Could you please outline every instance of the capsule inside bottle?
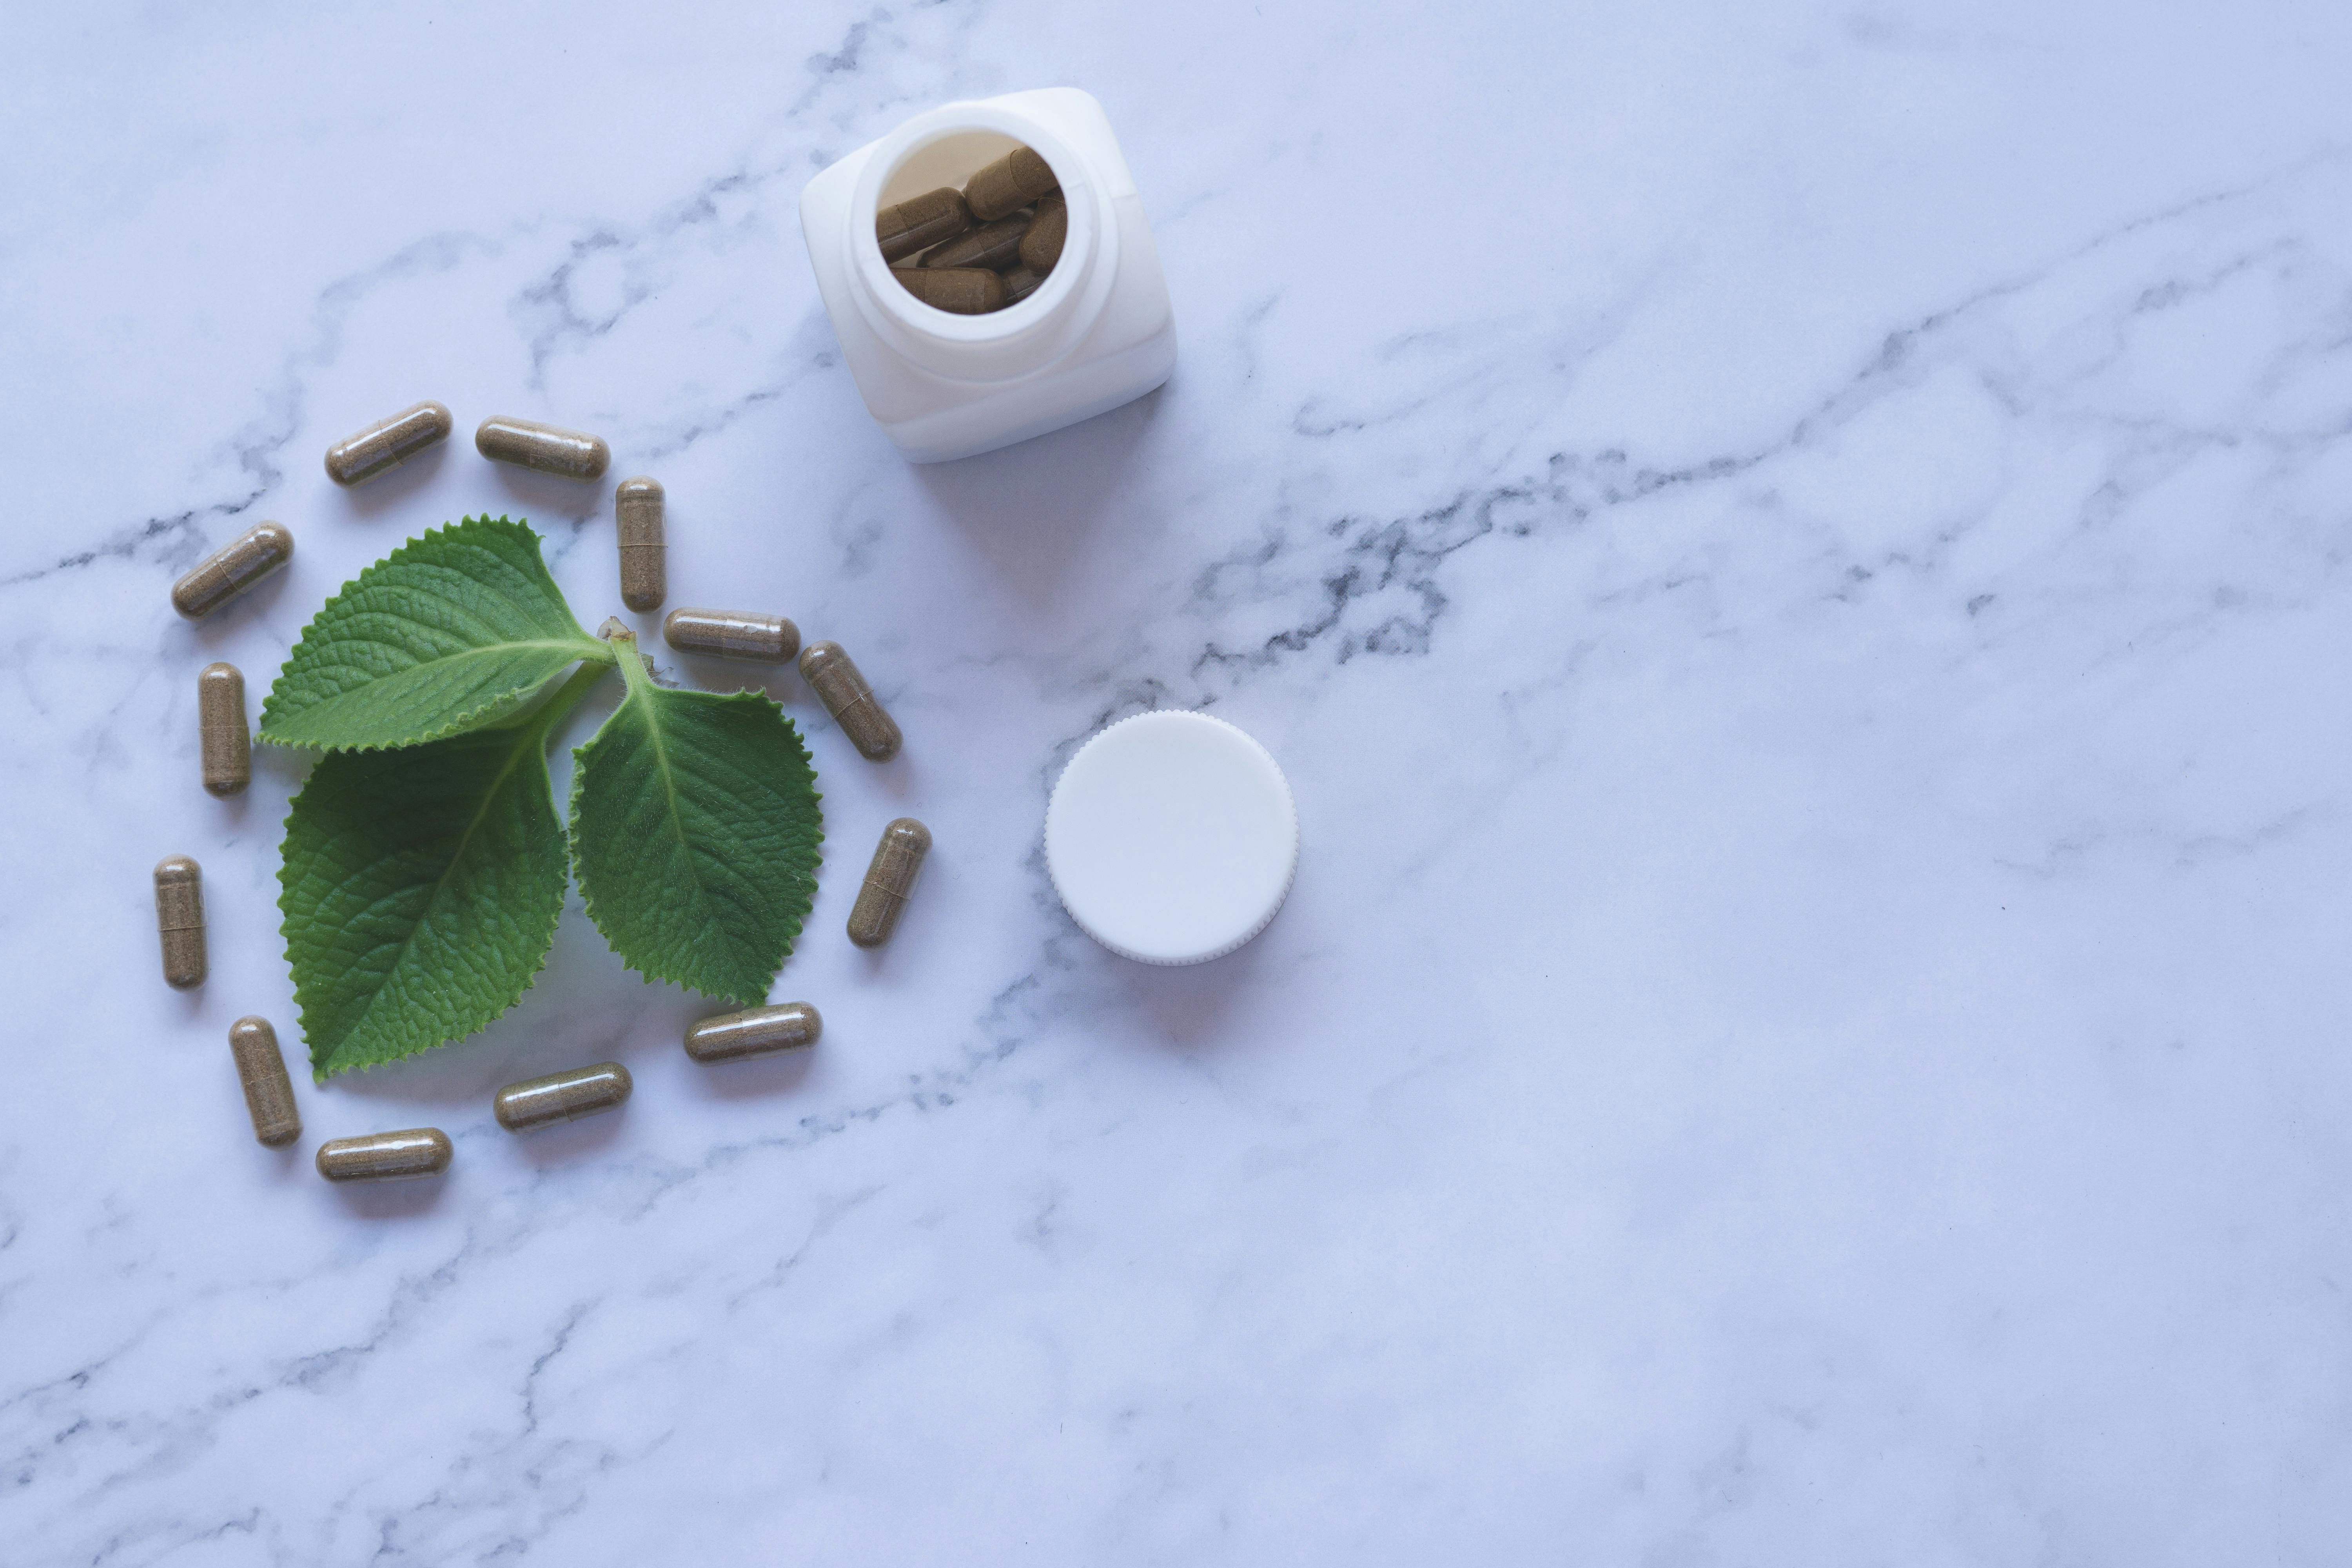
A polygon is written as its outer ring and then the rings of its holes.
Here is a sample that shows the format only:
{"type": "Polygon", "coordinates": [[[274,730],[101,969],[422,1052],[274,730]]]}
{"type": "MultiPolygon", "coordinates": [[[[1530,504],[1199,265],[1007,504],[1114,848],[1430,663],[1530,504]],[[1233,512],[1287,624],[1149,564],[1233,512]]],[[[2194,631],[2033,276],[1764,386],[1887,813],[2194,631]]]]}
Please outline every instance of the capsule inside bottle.
{"type": "Polygon", "coordinates": [[[898,267],[891,273],[918,300],[939,310],[958,314],[984,314],[1001,308],[1005,302],[1004,283],[996,272],[978,268],[949,268],[898,267]]]}
{"type": "Polygon", "coordinates": [[[1040,275],[1050,272],[1058,259],[1066,237],[1068,214],[1066,205],[1058,195],[1040,201],[1034,216],[1025,229],[1018,246],[1018,257],[1021,263],[1040,275]]]}
{"type": "Polygon", "coordinates": [[[730,1061],[814,1044],[822,1031],[822,1018],[814,1005],[796,1002],[709,1017],[689,1027],[684,1038],[685,1050],[691,1059],[705,1063],[730,1061]]]}
{"type": "Polygon", "coordinates": [[[877,216],[877,237],[886,261],[896,262],[957,236],[972,226],[972,219],[961,192],[951,187],[943,187],[879,210],[877,216]]]}
{"type": "Polygon", "coordinates": [[[1007,216],[1059,189],[1057,177],[1042,155],[1022,145],[974,174],[963,188],[966,202],[975,218],[984,224],[1007,216]]]}
{"type": "Polygon", "coordinates": [[[1030,227],[1029,219],[1017,215],[988,225],[926,252],[919,264],[922,268],[976,268],[996,269],[1011,267],[1020,259],[1024,239],[1030,227]]]}

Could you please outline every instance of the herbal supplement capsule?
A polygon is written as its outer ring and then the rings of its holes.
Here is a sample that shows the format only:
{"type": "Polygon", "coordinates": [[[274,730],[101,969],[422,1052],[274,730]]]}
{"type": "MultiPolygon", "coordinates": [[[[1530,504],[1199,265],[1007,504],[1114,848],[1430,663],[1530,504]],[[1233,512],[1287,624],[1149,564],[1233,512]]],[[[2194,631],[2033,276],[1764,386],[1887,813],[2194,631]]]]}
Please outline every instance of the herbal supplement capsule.
{"type": "Polygon", "coordinates": [[[1013,266],[1018,261],[1024,237],[1030,226],[1028,218],[1016,215],[990,224],[926,252],[919,264],[921,268],[980,268],[996,269],[1013,266]]]}
{"type": "Polygon", "coordinates": [[[294,552],[291,531],[273,521],[257,524],[180,578],[171,593],[174,610],[192,620],[208,615],[287,564],[294,552]]]}
{"type": "Polygon", "coordinates": [[[430,399],[396,413],[332,445],[324,458],[326,473],[338,484],[351,487],[400,464],[447,438],[454,427],[452,414],[445,405],[430,399]]]}
{"type": "Polygon", "coordinates": [[[846,924],[852,942],[866,949],[878,946],[889,940],[931,845],[931,837],[927,827],[915,818],[900,817],[885,827],[846,924]]]}
{"type": "Polygon", "coordinates": [[[440,1174],[448,1168],[454,1153],[452,1142],[441,1130],[428,1127],[326,1141],[318,1148],[315,1163],[320,1174],[335,1182],[392,1180],[440,1174]]]}
{"type": "Polygon", "coordinates": [[[1000,275],[1004,284],[1006,306],[1015,304],[1035,291],[1045,279],[1044,275],[1024,264],[1007,269],[1000,275]]]}
{"type": "Polygon", "coordinates": [[[801,653],[797,667],[804,681],[817,693],[829,712],[865,759],[885,763],[897,755],[902,744],[902,732],[873,693],[860,671],[839,644],[825,640],[810,646],[801,653]]]}
{"type": "Polygon", "coordinates": [[[625,479],[616,488],[615,512],[621,591],[625,605],[642,613],[658,606],[666,595],[665,492],[657,480],[642,476],[625,479]]]}
{"type": "Polygon", "coordinates": [[[493,460],[514,464],[548,474],[582,480],[595,480],[605,472],[610,458],[609,448],[602,437],[509,416],[493,416],[478,426],[476,444],[481,455],[493,460]]]}
{"type": "Polygon", "coordinates": [[[173,988],[187,989],[202,984],[208,973],[201,868],[194,858],[175,854],[158,862],[152,873],[164,978],[173,988]]]}
{"type": "Polygon", "coordinates": [[[894,267],[892,273],[917,299],[941,310],[961,314],[987,313],[1002,308],[1005,300],[1003,282],[995,272],[982,268],[931,268],[894,267]]]}
{"type": "Polygon", "coordinates": [[[967,183],[962,193],[974,217],[984,224],[1003,217],[1059,189],[1058,178],[1044,158],[1024,145],[979,171],[967,183]]]}
{"type": "Polygon", "coordinates": [[[226,662],[214,662],[199,673],[198,704],[202,781],[206,792],[224,797],[242,793],[250,783],[250,740],[247,723],[245,684],[240,671],[226,662]]]}
{"type": "Polygon", "coordinates": [[[615,1109],[630,1098],[634,1083],[626,1067],[617,1062],[606,1062],[508,1085],[496,1093],[493,1109],[500,1124],[510,1131],[522,1131],[557,1121],[570,1121],[615,1109]]]}
{"type": "Polygon", "coordinates": [[[681,653],[772,664],[788,663],[799,649],[799,634],[795,624],[783,616],[682,606],[670,612],[663,623],[663,636],[671,648],[681,653]]]}
{"type": "Polygon", "coordinates": [[[278,1147],[297,1140],[301,1133],[301,1121],[274,1028],[266,1018],[248,1015],[232,1025],[227,1035],[257,1140],[266,1146],[278,1147]]]}
{"type": "Polygon", "coordinates": [[[683,1040],[688,1056],[698,1062],[730,1061],[814,1044],[822,1030],[822,1021],[817,1010],[806,1003],[786,1004],[706,1018],[688,1029],[683,1040]]]}
{"type": "Polygon", "coordinates": [[[961,192],[951,187],[943,187],[881,210],[877,214],[877,237],[885,260],[894,263],[964,232],[972,226],[972,218],[961,192]]]}
{"type": "Polygon", "coordinates": [[[1066,240],[1067,226],[1067,209],[1066,202],[1058,195],[1040,201],[1036,213],[1020,241],[1018,253],[1021,263],[1041,274],[1049,272],[1058,259],[1066,240]]]}

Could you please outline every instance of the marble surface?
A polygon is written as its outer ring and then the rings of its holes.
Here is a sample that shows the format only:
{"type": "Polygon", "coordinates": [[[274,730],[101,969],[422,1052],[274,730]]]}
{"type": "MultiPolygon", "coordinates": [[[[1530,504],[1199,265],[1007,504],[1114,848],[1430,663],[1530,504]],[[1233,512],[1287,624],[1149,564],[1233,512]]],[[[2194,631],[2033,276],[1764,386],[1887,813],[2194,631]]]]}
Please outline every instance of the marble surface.
{"type": "Polygon", "coordinates": [[[0,1099],[0,1559],[11,1564],[628,1563],[2324,1563],[2352,1540],[2352,1055],[2346,1051],[2352,517],[2352,13],[2330,5],[1521,4],[1479,7],[706,5],[32,9],[15,18],[0,191],[5,910],[9,1082],[0,1099]],[[866,766],[789,675],[772,681],[817,753],[832,839],[812,932],[776,985],[828,1020],[805,1060],[703,1069],[677,1043],[704,1004],[624,972],[576,907],[524,1005],[475,1040],[299,1094],[306,1138],[278,1153],[249,1141],[224,1035],[248,1010],[295,1031],[272,902],[278,825],[307,762],[269,753],[240,802],[196,787],[194,671],[226,657],[262,686],[326,594],[405,536],[471,510],[529,515],[583,619],[618,609],[609,493],[488,466],[465,446],[348,495],[320,471],[330,440],[424,396],[593,428],[672,498],[672,603],[751,604],[851,644],[905,724],[904,759],[866,766]],[[912,470],[865,416],[814,293],[794,200],[824,163],[937,101],[1066,81],[1105,101],[1157,226],[1182,342],[1173,383],[1137,405],[992,458],[912,470]],[[1204,707],[1258,735],[1289,770],[1306,847],[1287,909],[1241,953],[1181,972],[1118,961],[1062,917],[1038,853],[1045,793],[1086,736],[1146,707],[1204,707]],[[929,821],[939,848],[896,942],[869,957],[839,934],[866,844],[901,811],[929,821]],[[496,1085],[611,1056],[637,1075],[624,1113],[521,1140],[491,1121],[496,1085]],[[258,517],[299,535],[284,578],[199,626],[166,606],[174,574],[258,517]],[[311,1173],[320,1138],[422,1121],[457,1141],[445,1182],[352,1192],[311,1173]],[[146,874],[169,851],[208,868],[213,978],[184,997],[158,980],[146,874]]]}

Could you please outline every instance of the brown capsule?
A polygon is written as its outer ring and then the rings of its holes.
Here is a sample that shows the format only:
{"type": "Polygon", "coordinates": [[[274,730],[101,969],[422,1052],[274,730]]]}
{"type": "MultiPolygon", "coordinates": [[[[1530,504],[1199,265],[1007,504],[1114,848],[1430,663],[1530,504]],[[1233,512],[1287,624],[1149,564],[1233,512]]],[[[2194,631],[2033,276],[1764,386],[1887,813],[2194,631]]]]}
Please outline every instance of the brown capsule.
{"type": "Polygon", "coordinates": [[[1024,145],[982,169],[968,181],[962,193],[974,217],[984,224],[1001,218],[1059,189],[1057,176],[1044,158],[1024,145]]]}
{"type": "Polygon", "coordinates": [[[175,584],[171,595],[175,611],[192,620],[206,616],[253,587],[291,561],[294,540],[289,531],[276,521],[262,521],[202,562],[175,584]]]}
{"type": "Polygon", "coordinates": [[[510,1131],[522,1131],[557,1121],[566,1121],[615,1109],[630,1098],[634,1082],[625,1064],[606,1062],[511,1084],[499,1090],[494,1100],[494,1111],[500,1124],[510,1131]]]}
{"type": "Polygon", "coordinates": [[[198,705],[202,782],[206,792],[224,797],[242,793],[250,783],[250,740],[247,721],[245,683],[240,671],[226,662],[214,662],[199,673],[198,705]]]}
{"type": "Polygon", "coordinates": [[[232,1025],[227,1035],[257,1140],[266,1146],[278,1147],[297,1140],[301,1133],[301,1121],[274,1028],[266,1018],[248,1015],[232,1025]]]}
{"type": "Polygon", "coordinates": [[[890,938],[932,843],[928,828],[915,818],[900,817],[885,827],[846,924],[851,942],[863,948],[878,947],[890,938]]]}
{"type": "Polygon", "coordinates": [[[1013,265],[1019,260],[1022,244],[1030,221],[1018,215],[997,221],[926,252],[919,265],[923,268],[981,268],[998,270],[1013,265]]]}
{"type": "Polygon", "coordinates": [[[623,480],[615,490],[615,511],[621,590],[625,603],[635,611],[648,611],[659,605],[666,595],[665,492],[657,480],[643,476],[623,480]]]}
{"type": "Polygon", "coordinates": [[[682,606],[670,612],[663,625],[664,637],[672,649],[682,653],[772,664],[790,662],[799,647],[799,633],[793,622],[783,616],[682,606]]]}
{"type": "Polygon", "coordinates": [[[903,735],[845,651],[836,643],[825,641],[811,645],[799,655],[798,668],[804,681],[816,692],[831,715],[865,759],[885,763],[898,754],[903,735]]]}
{"type": "Polygon", "coordinates": [[[338,484],[351,487],[385,471],[446,440],[454,428],[453,416],[445,405],[428,399],[364,428],[329,447],[324,459],[327,474],[338,484]]]}
{"type": "Polygon", "coordinates": [[[1015,304],[1035,291],[1045,280],[1045,276],[1024,264],[1009,268],[1001,274],[1004,285],[1006,306],[1015,304]]]}
{"type": "Polygon", "coordinates": [[[609,448],[602,437],[509,416],[491,416],[477,427],[477,448],[483,457],[556,476],[583,480],[596,480],[605,472],[610,458],[609,448]]]}
{"type": "Polygon", "coordinates": [[[814,1044],[821,1033],[822,1020],[816,1009],[805,1003],[791,1003],[705,1018],[688,1029],[684,1039],[686,1052],[695,1061],[706,1063],[734,1060],[814,1044]]]}
{"type": "Polygon", "coordinates": [[[1067,226],[1067,209],[1066,202],[1057,195],[1042,200],[1017,248],[1021,263],[1041,274],[1049,272],[1057,261],[1066,241],[1067,226]]]}
{"type": "Polygon", "coordinates": [[[885,261],[895,262],[961,234],[973,226],[971,216],[960,191],[950,187],[943,187],[879,210],[877,218],[877,236],[885,261]]]}
{"type": "Polygon", "coordinates": [[[995,272],[982,268],[930,268],[895,267],[892,273],[912,295],[928,305],[953,314],[985,314],[1002,308],[1005,301],[1004,283],[995,272]]]}
{"type": "Polygon", "coordinates": [[[455,1152],[448,1137],[440,1129],[428,1127],[326,1141],[317,1150],[315,1163],[320,1174],[332,1182],[394,1180],[440,1174],[449,1167],[455,1152]]]}
{"type": "Polygon", "coordinates": [[[186,989],[201,984],[207,975],[207,958],[201,868],[194,858],[175,854],[158,862],[152,874],[164,979],[174,988],[186,989]]]}

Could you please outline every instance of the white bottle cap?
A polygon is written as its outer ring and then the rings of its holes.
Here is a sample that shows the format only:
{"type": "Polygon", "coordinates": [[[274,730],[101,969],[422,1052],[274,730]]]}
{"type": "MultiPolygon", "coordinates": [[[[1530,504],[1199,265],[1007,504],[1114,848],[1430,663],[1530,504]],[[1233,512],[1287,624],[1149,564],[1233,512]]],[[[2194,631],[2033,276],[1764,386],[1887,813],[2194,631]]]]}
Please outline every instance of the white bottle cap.
{"type": "Polygon", "coordinates": [[[1157,964],[1188,964],[1219,957],[1243,945],[1265,927],[1283,903],[1296,872],[1298,845],[1297,816],[1279,766],[1258,742],[1229,723],[1201,712],[1155,711],[1132,717],[1095,736],[1069,763],[1052,794],[1044,840],[1049,875],[1071,918],[1100,944],[1126,957],[1157,964]]]}

